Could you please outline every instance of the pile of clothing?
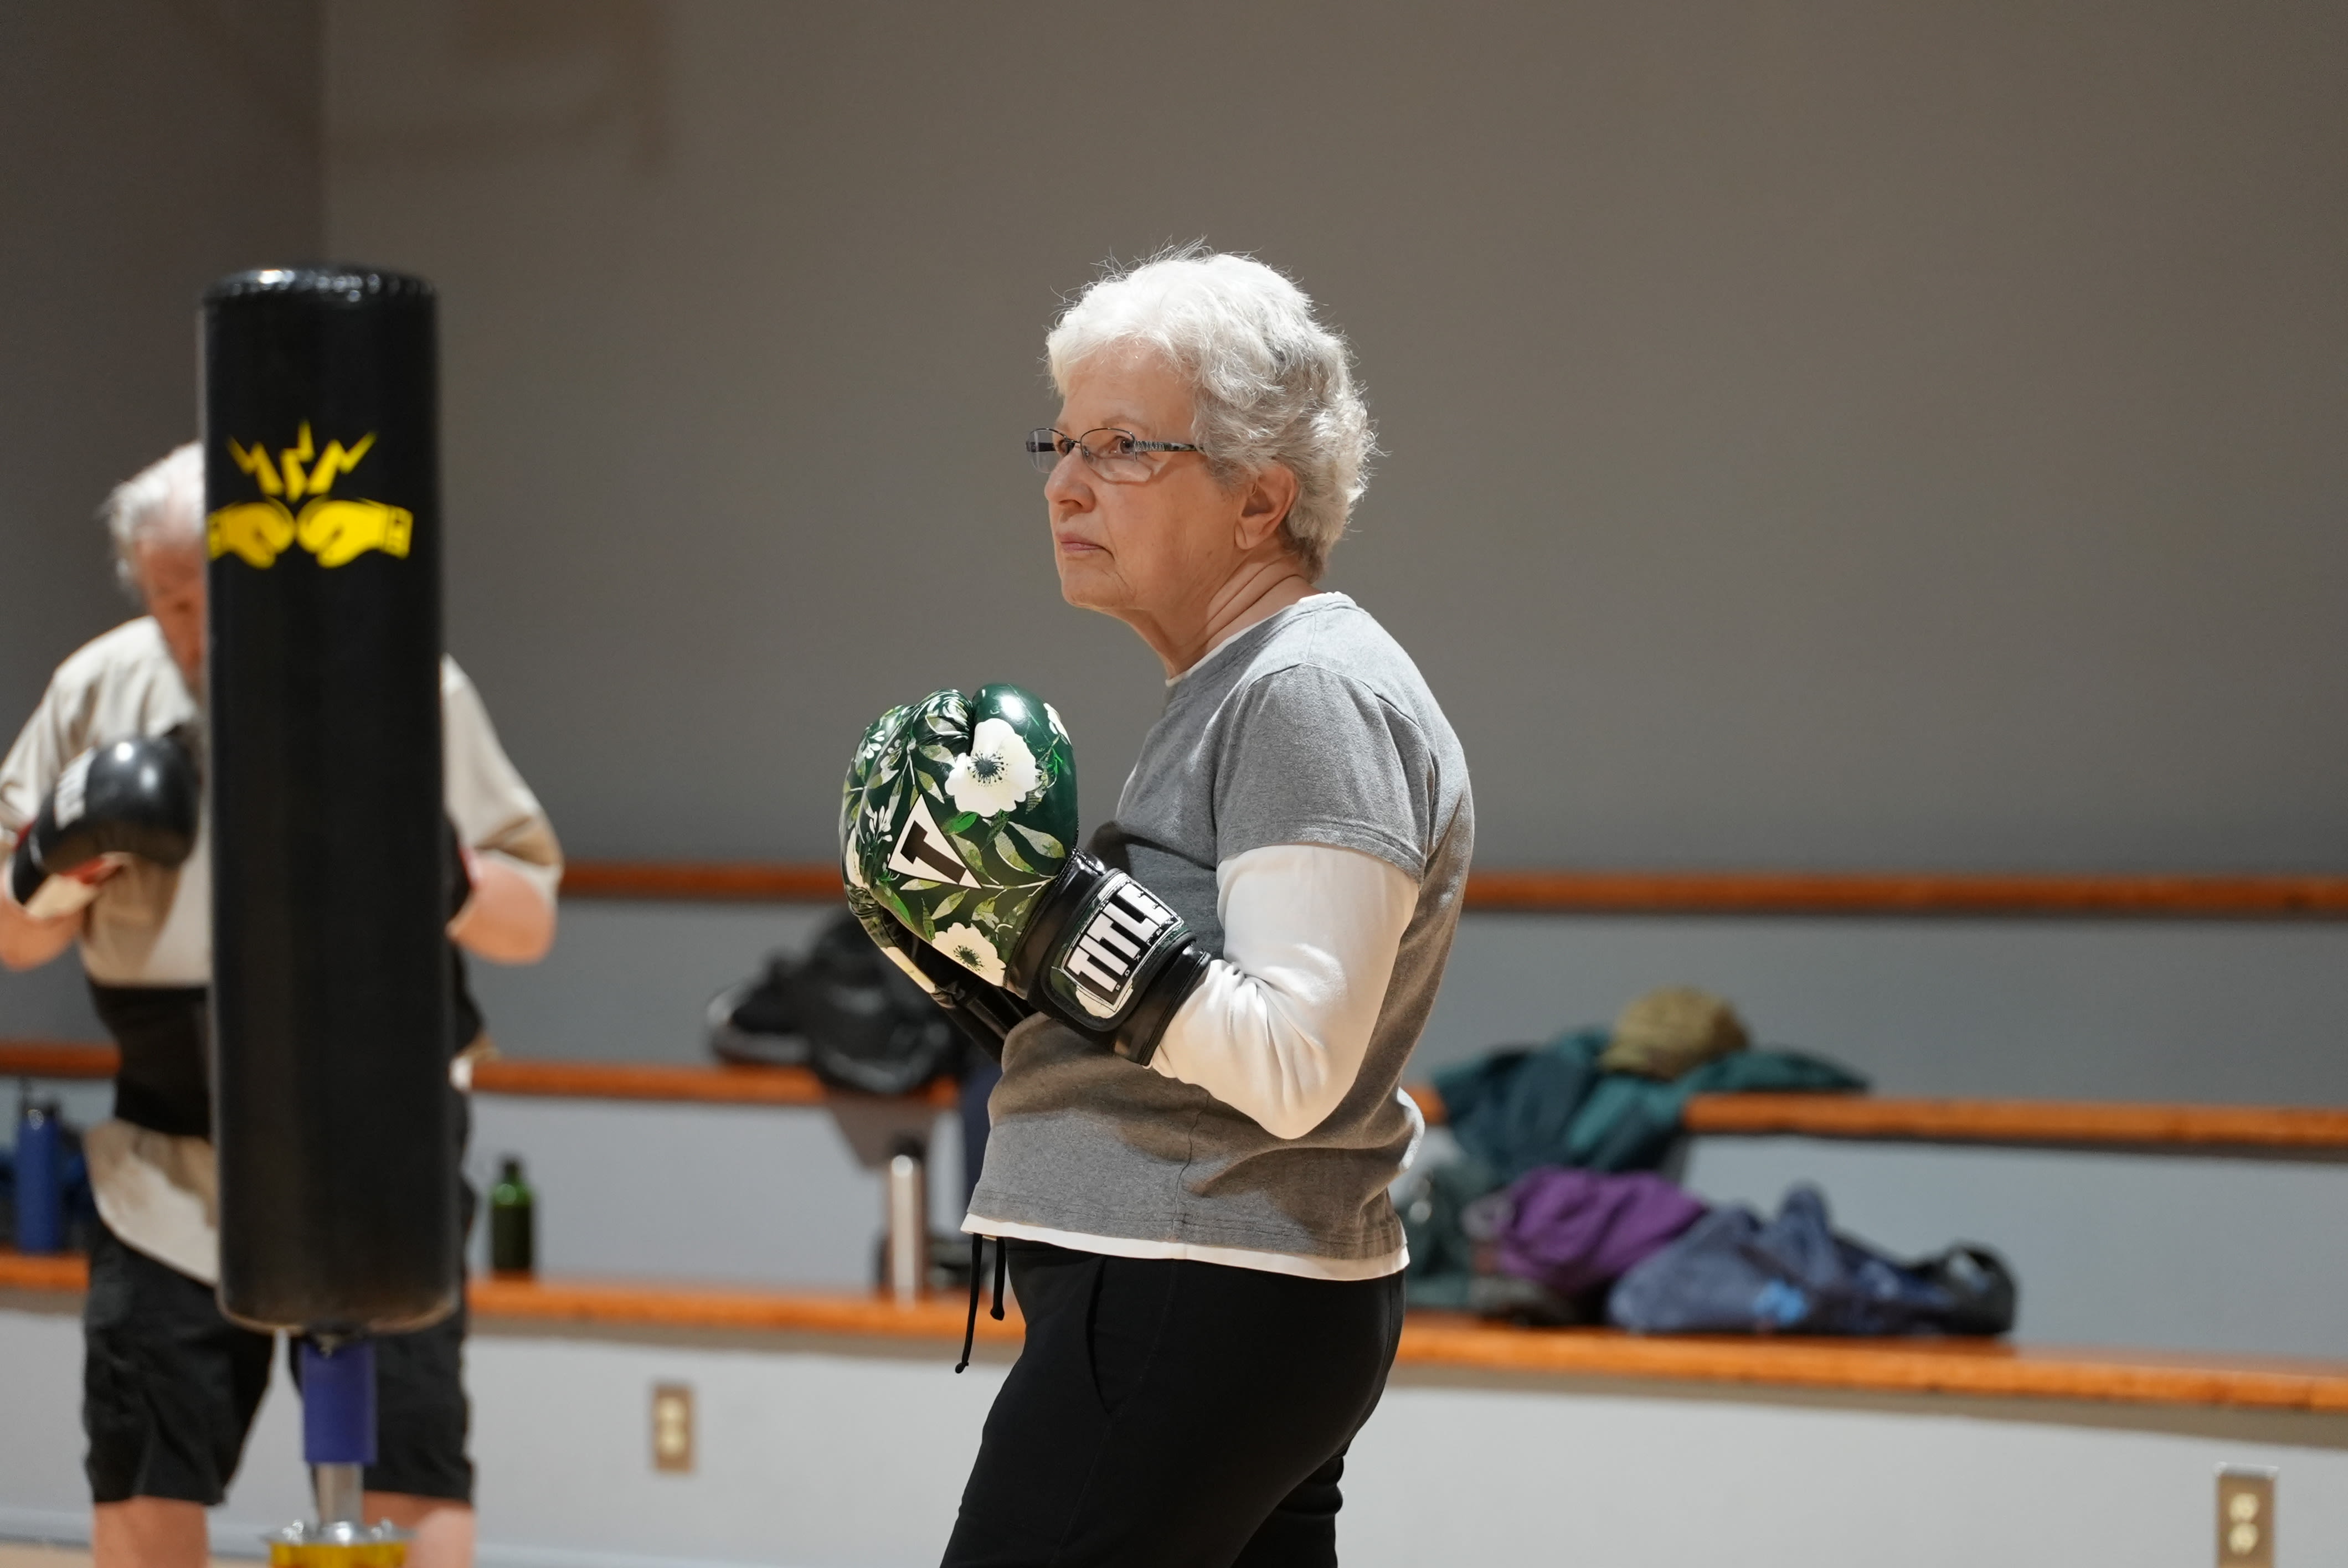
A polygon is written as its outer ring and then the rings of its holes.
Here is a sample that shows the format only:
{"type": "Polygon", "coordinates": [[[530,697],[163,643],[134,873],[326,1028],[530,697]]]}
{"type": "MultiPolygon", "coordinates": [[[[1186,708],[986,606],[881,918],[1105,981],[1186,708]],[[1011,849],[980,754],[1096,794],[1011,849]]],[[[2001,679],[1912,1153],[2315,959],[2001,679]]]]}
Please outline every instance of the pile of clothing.
{"type": "Polygon", "coordinates": [[[1832,1230],[1823,1197],[1813,1187],[1795,1187],[1770,1221],[1738,1204],[1713,1209],[1658,1172],[1679,1137],[1684,1103],[1696,1093],[1861,1091],[1867,1081],[1840,1064],[1794,1050],[1754,1049],[1745,1026],[1724,1000],[1691,988],[1673,988],[1635,999],[1611,1030],[1573,1030],[1541,1047],[1507,1049],[1438,1073],[1433,1081],[1456,1153],[1429,1161],[1406,1176],[1395,1195],[1408,1233],[1410,1303],[1541,1325],[1606,1322],[1636,1331],[1847,1334],[2001,1334],[2012,1326],[2016,1295],[2011,1272],[1992,1250],[1969,1245],[1905,1263],[1832,1230]]]}

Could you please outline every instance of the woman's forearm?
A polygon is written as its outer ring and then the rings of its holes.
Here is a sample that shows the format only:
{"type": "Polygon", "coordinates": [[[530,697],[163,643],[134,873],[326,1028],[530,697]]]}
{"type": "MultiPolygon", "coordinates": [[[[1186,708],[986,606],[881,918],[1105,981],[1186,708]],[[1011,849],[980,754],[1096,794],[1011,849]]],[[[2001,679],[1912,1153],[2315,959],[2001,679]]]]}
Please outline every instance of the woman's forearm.
{"type": "Polygon", "coordinates": [[[468,951],[497,963],[530,964],[542,958],[551,946],[557,924],[554,906],[528,877],[493,852],[474,852],[467,855],[467,866],[474,886],[470,897],[448,927],[448,936],[468,951]]]}
{"type": "Polygon", "coordinates": [[[1399,868],[1366,854],[1320,845],[1289,845],[1252,850],[1219,867],[1219,903],[1225,929],[1224,953],[1169,1026],[1150,1067],[1163,1074],[1204,1089],[1281,1138],[1297,1138],[1321,1123],[1353,1088],[1365,1059],[1406,927],[1416,906],[1417,885],[1399,868]]]}
{"type": "Polygon", "coordinates": [[[0,894],[0,965],[14,970],[30,969],[49,961],[72,946],[81,929],[81,912],[48,920],[37,919],[9,897],[0,894]]]}

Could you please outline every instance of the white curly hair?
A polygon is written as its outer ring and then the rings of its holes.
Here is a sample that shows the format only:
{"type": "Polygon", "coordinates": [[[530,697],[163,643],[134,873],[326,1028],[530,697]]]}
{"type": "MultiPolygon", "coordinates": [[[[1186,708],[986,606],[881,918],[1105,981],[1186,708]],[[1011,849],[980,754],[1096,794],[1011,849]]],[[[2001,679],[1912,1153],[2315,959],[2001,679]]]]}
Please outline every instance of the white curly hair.
{"type": "Polygon", "coordinates": [[[1320,578],[1366,483],[1368,461],[1376,453],[1370,413],[1354,380],[1351,351],[1343,337],[1317,320],[1310,298],[1286,276],[1250,256],[1215,252],[1195,242],[1168,250],[1128,268],[1111,267],[1071,302],[1046,336],[1046,360],[1053,384],[1065,396],[1073,369],[1107,350],[1143,344],[1163,354],[1194,387],[1194,440],[1201,446],[1218,481],[1229,488],[1276,463],[1298,478],[1298,495],[1282,528],[1283,541],[1313,579],[1320,578]]]}
{"type": "Polygon", "coordinates": [[[145,602],[137,563],[143,540],[168,535],[201,541],[202,529],[204,467],[200,446],[191,441],[116,487],[98,510],[111,537],[118,583],[135,602],[145,602]]]}

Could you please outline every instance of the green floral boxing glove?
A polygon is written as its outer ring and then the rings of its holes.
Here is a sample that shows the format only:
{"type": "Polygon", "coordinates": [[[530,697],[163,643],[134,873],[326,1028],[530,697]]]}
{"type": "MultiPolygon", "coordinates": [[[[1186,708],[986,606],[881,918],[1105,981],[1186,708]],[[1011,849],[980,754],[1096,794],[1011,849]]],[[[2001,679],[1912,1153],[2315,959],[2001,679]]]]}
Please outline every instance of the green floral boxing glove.
{"type": "Polygon", "coordinates": [[[971,697],[948,690],[884,716],[860,750],[842,817],[849,875],[924,942],[973,973],[1079,1030],[1107,1036],[1119,1054],[1145,1064],[1181,1001],[1204,975],[1209,960],[1178,915],[1126,875],[1070,848],[1077,828],[1076,775],[1070,738],[1051,706],[1014,685],[990,685],[971,697]]]}
{"type": "Polygon", "coordinates": [[[1007,1032],[1035,1011],[1006,990],[954,964],[916,938],[865,883],[851,847],[851,833],[874,764],[909,709],[892,709],[869,728],[857,748],[845,781],[839,828],[842,842],[844,891],[850,910],[886,958],[920,985],[974,1044],[998,1061],[1007,1032]]]}

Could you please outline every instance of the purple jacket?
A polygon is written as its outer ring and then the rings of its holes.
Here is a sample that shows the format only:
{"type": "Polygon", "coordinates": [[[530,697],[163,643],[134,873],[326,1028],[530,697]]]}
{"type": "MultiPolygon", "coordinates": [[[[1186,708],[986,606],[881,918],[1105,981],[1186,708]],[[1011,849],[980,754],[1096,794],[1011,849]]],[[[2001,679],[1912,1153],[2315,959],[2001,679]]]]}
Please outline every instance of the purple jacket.
{"type": "Polygon", "coordinates": [[[1706,1212],[1706,1206],[1663,1176],[1649,1173],[1611,1173],[1549,1165],[1528,1172],[1509,1188],[1509,1217],[1495,1238],[1499,1266],[1509,1274],[1539,1282],[1569,1297],[1615,1279],[1688,1229],[1706,1212]]]}

